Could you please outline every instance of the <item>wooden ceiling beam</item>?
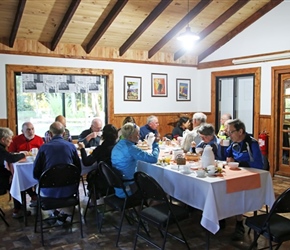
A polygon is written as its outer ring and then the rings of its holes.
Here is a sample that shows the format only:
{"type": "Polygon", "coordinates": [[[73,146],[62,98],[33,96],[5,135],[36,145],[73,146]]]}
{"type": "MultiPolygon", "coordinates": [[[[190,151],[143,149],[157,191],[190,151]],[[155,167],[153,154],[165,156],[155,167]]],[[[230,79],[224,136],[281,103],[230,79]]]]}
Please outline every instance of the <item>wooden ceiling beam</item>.
{"type": "Polygon", "coordinates": [[[89,42],[86,47],[86,53],[89,54],[100,39],[105,32],[109,27],[114,20],[121,11],[126,4],[127,4],[128,0],[118,0],[108,15],[104,20],[94,35],[89,42]]]}
{"type": "Polygon", "coordinates": [[[218,49],[229,41],[245,29],[256,21],[274,8],[282,2],[284,1],[282,0],[272,0],[269,2],[244,21],[239,25],[232,30],[226,35],[220,39],[210,47],[198,56],[198,62],[202,61],[205,58],[218,49]]]}
{"type": "Polygon", "coordinates": [[[119,55],[122,56],[137,39],[143,34],[146,30],[156,19],[167,7],[173,0],[161,0],[157,6],[154,9],[147,17],[132,34],[124,43],[120,48],[119,51],[119,55]]]}
{"type": "Polygon", "coordinates": [[[202,0],[189,12],[187,14],[184,18],[180,21],[160,40],[149,50],[148,54],[148,58],[150,58],[154,55],[168,42],[189,23],[189,21],[196,17],[202,10],[212,2],[212,0],[202,0]]]}
{"type": "Polygon", "coordinates": [[[57,32],[56,32],[54,37],[51,43],[51,50],[54,51],[60,40],[65,31],[73,16],[79,5],[81,1],[82,0],[72,0],[70,5],[61,23],[58,28],[57,32]]]}
{"type": "Polygon", "coordinates": [[[21,19],[22,19],[24,9],[26,4],[26,0],[19,0],[19,1],[16,14],[15,17],[11,32],[9,39],[9,47],[13,48],[16,37],[16,33],[17,34],[21,19]]]}
{"type": "MultiPolygon", "coordinates": [[[[234,4],[226,11],[215,20],[208,26],[198,34],[200,38],[200,40],[198,40],[196,44],[197,44],[211,33],[221,25],[238,11],[248,2],[250,1],[248,0],[239,0],[234,4]]],[[[174,55],[174,59],[175,61],[185,54],[187,51],[186,49],[182,48],[181,49],[177,51],[174,55]]]]}

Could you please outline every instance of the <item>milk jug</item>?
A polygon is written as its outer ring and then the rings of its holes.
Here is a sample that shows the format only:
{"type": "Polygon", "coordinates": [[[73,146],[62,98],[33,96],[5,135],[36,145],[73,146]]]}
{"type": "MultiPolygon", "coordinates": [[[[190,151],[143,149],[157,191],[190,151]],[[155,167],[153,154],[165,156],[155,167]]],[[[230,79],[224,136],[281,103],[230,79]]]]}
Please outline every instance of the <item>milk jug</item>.
{"type": "Polygon", "coordinates": [[[203,153],[201,159],[201,163],[203,168],[207,168],[210,165],[215,165],[215,159],[214,154],[212,150],[212,147],[210,145],[206,145],[203,151],[203,153]]]}
{"type": "Polygon", "coordinates": [[[151,148],[154,141],[155,141],[155,137],[154,133],[151,132],[145,136],[145,140],[150,148],[151,148]]]}

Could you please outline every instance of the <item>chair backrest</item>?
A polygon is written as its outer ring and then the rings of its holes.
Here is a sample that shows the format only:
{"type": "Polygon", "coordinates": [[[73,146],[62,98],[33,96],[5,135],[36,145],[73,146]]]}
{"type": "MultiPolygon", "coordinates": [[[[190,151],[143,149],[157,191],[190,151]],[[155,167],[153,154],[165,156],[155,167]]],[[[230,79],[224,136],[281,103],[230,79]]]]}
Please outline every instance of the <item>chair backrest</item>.
{"type": "Polygon", "coordinates": [[[289,213],[290,211],[290,188],[289,188],[283,192],[276,200],[273,205],[269,213],[269,217],[270,216],[274,213],[289,213]]]}
{"type": "Polygon", "coordinates": [[[117,170],[114,170],[113,167],[110,166],[105,163],[106,162],[101,161],[98,166],[105,177],[109,185],[110,186],[116,188],[120,188],[125,189],[122,178],[121,177],[118,173],[117,175],[117,170]]]}
{"type": "Polygon", "coordinates": [[[263,163],[264,164],[263,167],[264,170],[269,171],[270,170],[270,166],[268,158],[264,155],[262,155],[263,163]]]}
{"type": "Polygon", "coordinates": [[[141,192],[144,199],[150,199],[167,202],[168,201],[167,196],[163,189],[154,178],[143,172],[139,171],[137,171],[134,175],[134,179],[137,185],[141,192]]]}
{"type": "Polygon", "coordinates": [[[81,169],[72,164],[59,164],[55,165],[43,172],[39,180],[39,185],[38,183],[39,188],[53,188],[70,186],[75,185],[77,189],[78,188],[80,179],[81,169]]]}

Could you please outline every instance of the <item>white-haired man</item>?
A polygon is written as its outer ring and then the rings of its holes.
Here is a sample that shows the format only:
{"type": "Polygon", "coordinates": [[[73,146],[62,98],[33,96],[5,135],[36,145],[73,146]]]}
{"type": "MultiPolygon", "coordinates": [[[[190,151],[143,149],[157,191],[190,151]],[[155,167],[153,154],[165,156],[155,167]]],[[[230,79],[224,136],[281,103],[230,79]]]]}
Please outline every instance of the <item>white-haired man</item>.
{"type": "Polygon", "coordinates": [[[97,117],[92,120],[90,128],[85,130],[79,135],[78,142],[83,142],[86,148],[99,146],[98,145],[100,144],[101,136],[102,132],[101,131],[103,126],[102,121],[99,117],[97,117]]]}
{"type": "Polygon", "coordinates": [[[158,133],[157,129],[159,125],[159,122],[157,117],[152,115],[147,118],[147,124],[141,127],[140,130],[140,140],[144,140],[147,134],[151,133],[150,132],[154,133],[156,138],[159,137],[159,133],[158,133]]]}
{"type": "Polygon", "coordinates": [[[189,152],[192,146],[192,144],[196,145],[201,142],[201,139],[197,131],[200,127],[200,126],[206,122],[207,117],[204,113],[198,112],[194,114],[192,118],[193,130],[188,133],[184,139],[182,146],[182,147],[185,152],[189,152]]]}

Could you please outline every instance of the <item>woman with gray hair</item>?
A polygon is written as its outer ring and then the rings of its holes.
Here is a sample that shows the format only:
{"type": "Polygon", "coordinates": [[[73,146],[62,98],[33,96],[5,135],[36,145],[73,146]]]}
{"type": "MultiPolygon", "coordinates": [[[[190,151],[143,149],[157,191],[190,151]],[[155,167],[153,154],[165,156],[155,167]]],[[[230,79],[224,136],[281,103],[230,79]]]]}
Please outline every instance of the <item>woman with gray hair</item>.
{"type": "MultiPolygon", "coordinates": [[[[123,139],[118,142],[114,147],[112,151],[111,158],[112,166],[117,169],[122,173],[124,179],[133,179],[136,171],[137,165],[137,161],[139,160],[150,163],[156,163],[158,159],[159,153],[159,147],[158,142],[155,141],[152,145],[152,152],[147,152],[140,149],[135,145],[139,142],[140,134],[140,128],[136,124],[132,123],[127,123],[122,126],[121,130],[123,139]]],[[[126,181],[127,186],[128,194],[131,195],[137,190],[134,186],[134,181],[127,183],[126,181]]],[[[122,189],[115,189],[115,193],[118,197],[122,198],[126,197],[122,189]]]]}
{"type": "MultiPolygon", "coordinates": [[[[0,127],[0,191],[3,195],[6,191],[10,189],[10,182],[12,175],[10,171],[6,169],[5,164],[5,160],[9,165],[9,163],[13,163],[25,158],[27,154],[28,156],[28,152],[22,153],[13,154],[7,151],[6,148],[11,144],[12,140],[13,132],[8,128],[0,127]]],[[[23,216],[23,212],[20,210],[21,206],[20,202],[13,198],[14,204],[13,218],[18,218],[23,216]]]]}

